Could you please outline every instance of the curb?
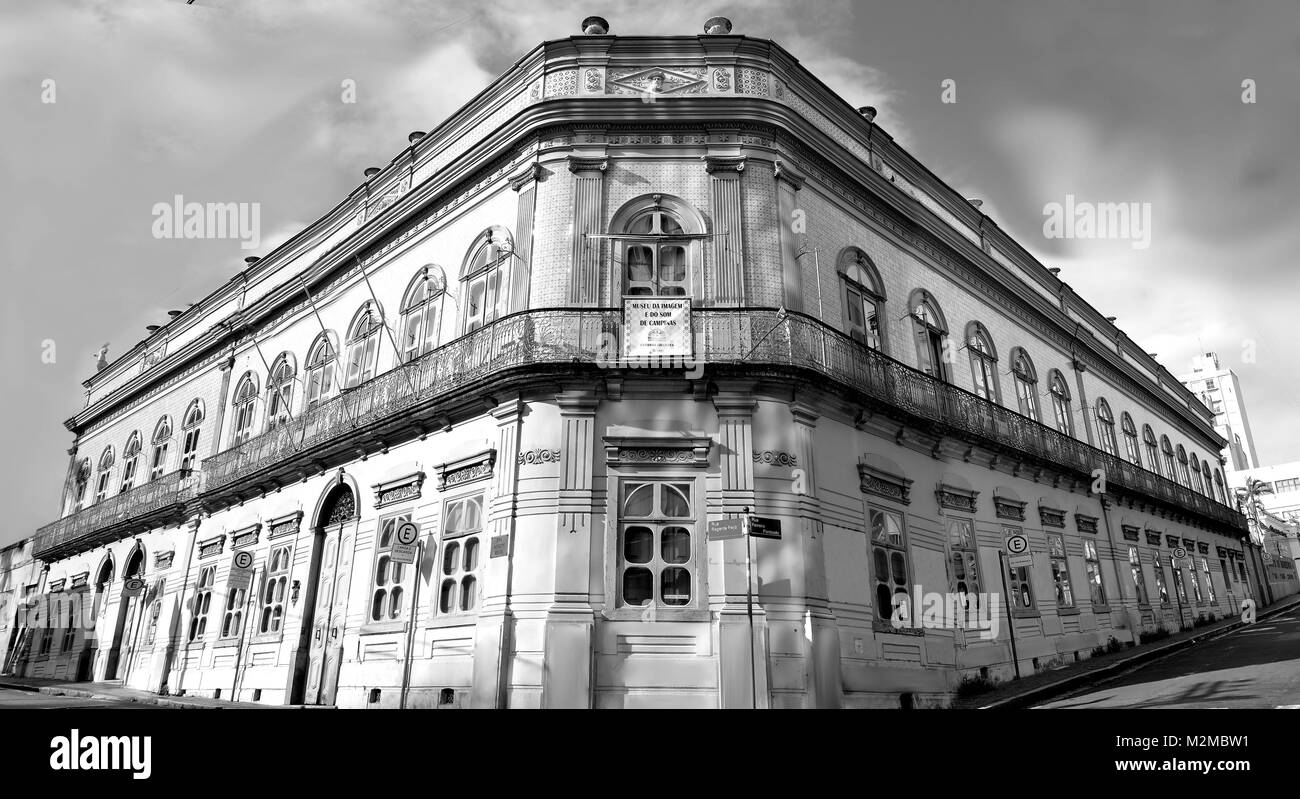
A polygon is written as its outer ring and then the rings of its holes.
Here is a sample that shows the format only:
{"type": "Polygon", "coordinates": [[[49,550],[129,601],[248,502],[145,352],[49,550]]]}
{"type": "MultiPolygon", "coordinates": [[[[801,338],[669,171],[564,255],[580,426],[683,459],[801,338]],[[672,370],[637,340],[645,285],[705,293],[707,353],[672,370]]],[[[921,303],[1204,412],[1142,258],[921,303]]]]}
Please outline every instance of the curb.
{"type": "MultiPolygon", "coordinates": [[[[1117,676],[1134,666],[1139,666],[1190,647],[1225,635],[1247,625],[1238,620],[1223,628],[1205,632],[1171,644],[1126,658],[1099,669],[1070,677],[1052,683],[1028,690],[1023,693],[976,708],[982,710],[1015,709],[1040,702],[1045,699],[1070,692],[1076,688],[1095,683],[1099,684],[1117,676]]],[[[1272,608],[1257,614],[1257,621],[1294,608],[1300,603],[1292,602],[1285,605],[1272,608]]]]}
{"type": "Polygon", "coordinates": [[[156,705],[164,707],[183,709],[225,709],[220,706],[197,705],[160,696],[121,696],[82,689],[50,686],[37,686],[0,681],[0,688],[57,696],[64,696],[121,703],[125,702],[156,705]]]}

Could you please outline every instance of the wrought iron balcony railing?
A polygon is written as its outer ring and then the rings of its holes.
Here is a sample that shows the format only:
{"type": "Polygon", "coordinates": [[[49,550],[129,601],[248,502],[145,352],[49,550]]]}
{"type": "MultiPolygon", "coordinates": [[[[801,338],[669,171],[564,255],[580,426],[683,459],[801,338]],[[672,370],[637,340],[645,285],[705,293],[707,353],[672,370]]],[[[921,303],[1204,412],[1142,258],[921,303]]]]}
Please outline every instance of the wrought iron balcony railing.
{"type": "Polygon", "coordinates": [[[37,557],[78,541],[166,510],[183,508],[185,503],[196,496],[201,478],[199,474],[187,470],[174,472],[105,499],[38,529],[34,537],[33,555],[37,557]]]}
{"type": "MultiPolygon", "coordinates": [[[[618,366],[621,311],[614,309],[533,309],[508,316],[327,400],[314,404],[289,422],[205,459],[200,476],[183,478],[177,473],[104,501],[37,531],[37,553],[130,519],[148,516],[161,508],[227,487],[359,428],[399,418],[408,409],[509,370],[579,363],[618,366]]],[[[765,309],[736,309],[696,309],[692,315],[695,357],[699,363],[806,370],[845,385],[883,406],[944,431],[980,440],[1089,475],[1102,468],[1109,483],[1169,503],[1244,532],[1244,516],[1204,495],[892,359],[803,314],[765,309]]]]}

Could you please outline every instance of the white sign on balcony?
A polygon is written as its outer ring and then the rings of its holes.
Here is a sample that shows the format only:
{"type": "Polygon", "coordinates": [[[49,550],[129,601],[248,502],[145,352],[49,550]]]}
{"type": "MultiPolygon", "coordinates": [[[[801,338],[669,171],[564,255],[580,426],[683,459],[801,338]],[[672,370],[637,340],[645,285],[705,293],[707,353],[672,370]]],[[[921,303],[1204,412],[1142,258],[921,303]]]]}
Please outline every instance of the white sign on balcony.
{"type": "Polygon", "coordinates": [[[624,298],[623,331],[623,358],[632,361],[655,359],[691,359],[693,355],[691,324],[691,299],[687,297],[659,297],[629,296],[624,298]]]}

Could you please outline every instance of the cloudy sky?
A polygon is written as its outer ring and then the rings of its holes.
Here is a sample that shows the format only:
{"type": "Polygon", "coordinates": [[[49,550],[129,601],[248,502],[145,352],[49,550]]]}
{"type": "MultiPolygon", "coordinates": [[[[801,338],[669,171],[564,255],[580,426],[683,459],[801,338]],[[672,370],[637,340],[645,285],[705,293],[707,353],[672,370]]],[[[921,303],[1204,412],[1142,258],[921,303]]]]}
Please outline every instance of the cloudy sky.
{"type": "Polygon", "coordinates": [[[183,309],[238,271],[246,254],[235,241],[155,240],[151,207],[178,194],[194,200],[260,202],[264,253],[347,196],[368,166],[386,164],[405,144],[407,131],[432,128],[542,39],[570,36],[589,13],[608,17],[614,34],[695,34],[713,13],[731,17],[737,33],[777,40],[853,105],[877,105],[881,124],[959,192],[985,200],[985,211],[1170,368],[1181,375],[1195,352],[1214,349],[1241,377],[1263,462],[1300,461],[1299,384],[1293,320],[1300,308],[1296,263],[1300,242],[1300,6],[1292,0],[1265,2],[986,0],[839,2],[622,3],[375,0],[33,0],[0,5],[0,266],[5,274],[0,362],[5,381],[2,543],[22,537],[56,517],[71,437],[61,423],[85,404],[81,382],[94,371],[93,353],[106,341],[113,357],[130,349],[171,309],[183,309]],[[1151,203],[1151,247],[1136,251],[1127,242],[1045,239],[1044,207],[1069,195],[1083,201],[1151,203]],[[357,81],[357,103],[339,102],[344,79],[357,81]],[[941,102],[944,79],[955,80],[956,103],[941,102]],[[1245,80],[1255,81],[1256,103],[1242,102],[1245,80]],[[1241,355],[1254,342],[1254,363],[1241,355]]]}

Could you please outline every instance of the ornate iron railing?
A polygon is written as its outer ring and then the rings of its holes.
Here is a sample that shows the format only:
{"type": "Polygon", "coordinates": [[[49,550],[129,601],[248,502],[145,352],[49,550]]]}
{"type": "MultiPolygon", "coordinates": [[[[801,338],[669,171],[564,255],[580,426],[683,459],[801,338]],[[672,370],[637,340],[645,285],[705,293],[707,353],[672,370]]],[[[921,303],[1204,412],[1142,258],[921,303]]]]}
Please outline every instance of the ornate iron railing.
{"type": "MultiPolygon", "coordinates": [[[[531,310],[508,316],[310,408],[285,424],[205,459],[200,479],[174,474],[136,488],[40,529],[36,537],[38,553],[129,517],[141,517],[156,510],[229,485],[355,429],[394,418],[408,408],[512,368],[575,363],[618,365],[621,310],[591,308],[531,310]]],[[[969,436],[1089,475],[1101,468],[1108,483],[1168,502],[1245,531],[1243,515],[1197,492],[892,359],[803,314],[766,309],[696,309],[692,315],[695,359],[705,363],[806,369],[850,387],[876,401],[949,432],[969,436]]]]}
{"type": "Polygon", "coordinates": [[[174,472],[111,497],[106,498],[84,509],[39,528],[34,536],[33,555],[39,557],[44,553],[122,522],[140,518],[165,508],[182,505],[196,496],[201,478],[197,473],[188,470],[174,472]]]}

